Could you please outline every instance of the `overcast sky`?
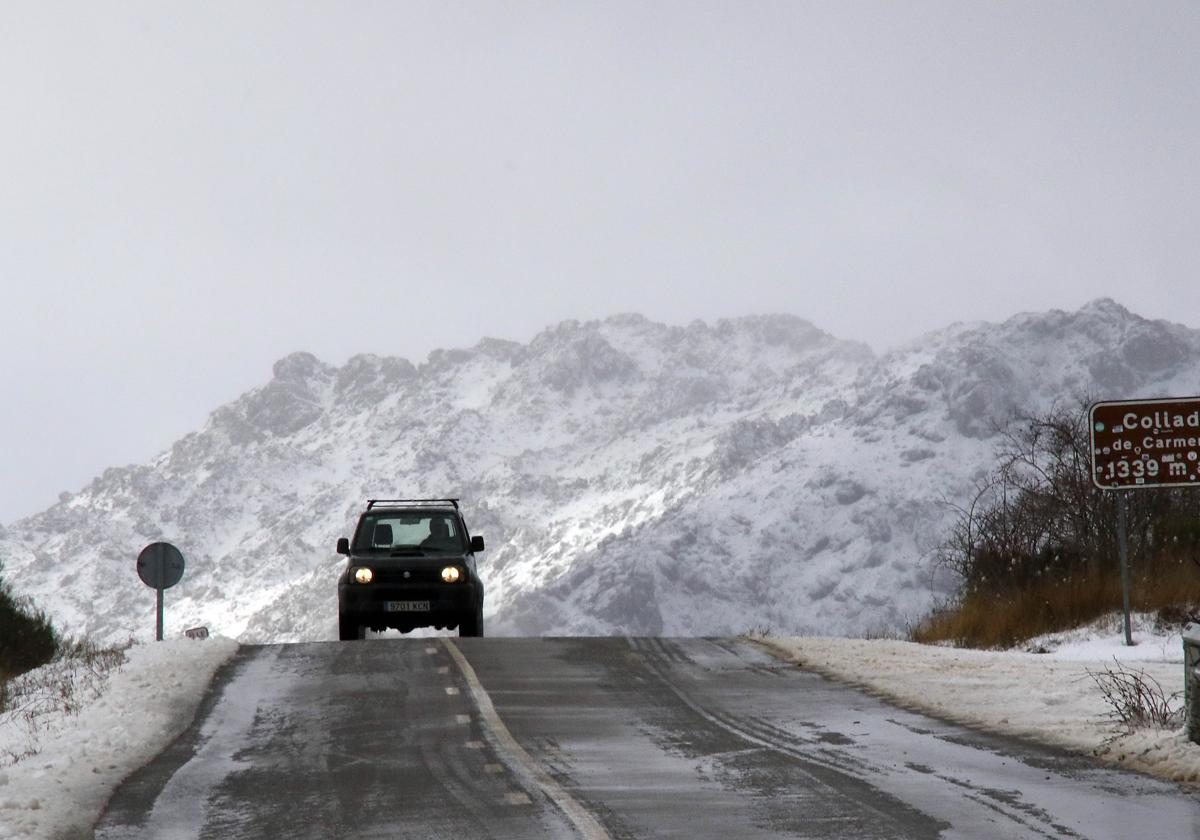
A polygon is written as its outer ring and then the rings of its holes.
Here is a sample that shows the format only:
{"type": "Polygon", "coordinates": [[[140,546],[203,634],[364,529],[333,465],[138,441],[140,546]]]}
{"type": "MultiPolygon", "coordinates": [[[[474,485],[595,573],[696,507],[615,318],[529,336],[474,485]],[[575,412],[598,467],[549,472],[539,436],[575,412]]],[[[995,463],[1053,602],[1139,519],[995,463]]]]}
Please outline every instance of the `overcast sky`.
{"type": "Polygon", "coordinates": [[[880,351],[956,320],[1000,320],[1019,311],[1074,307],[1106,295],[1143,314],[1200,326],[1200,10],[1195,3],[770,2],[502,3],[390,2],[9,2],[0,5],[0,523],[41,510],[110,466],[145,461],[203,422],[211,409],[268,380],[274,360],[301,348],[337,365],[359,351],[422,359],[434,348],[471,345],[484,335],[526,341],[548,324],[633,310],[668,324],[770,311],[794,313],[841,337],[864,340],[880,351]]]}

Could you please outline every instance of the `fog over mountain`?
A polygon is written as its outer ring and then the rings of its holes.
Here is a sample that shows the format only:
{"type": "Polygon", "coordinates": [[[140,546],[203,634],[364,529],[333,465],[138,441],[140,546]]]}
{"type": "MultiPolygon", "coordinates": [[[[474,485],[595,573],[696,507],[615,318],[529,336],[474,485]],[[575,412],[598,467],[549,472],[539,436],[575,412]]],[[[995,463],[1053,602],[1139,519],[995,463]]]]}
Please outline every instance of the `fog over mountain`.
{"type": "Polygon", "coordinates": [[[198,624],[251,642],[336,638],[336,538],[348,534],[367,497],[460,496],[471,529],[489,542],[480,564],[487,587],[486,626],[490,634],[731,634],[762,626],[789,633],[853,634],[901,626],[920,617],[947,583],[934,577],[927,557],[950,521],[946,500],[959,500],[991,465],[997,430],[1018,417],[1085,394],[1101,399],[1200,393],[1200,330],[1143,318],[1104,298],[1075,311],[1020,314],[1000,324],[956,324],[882,356],[793,316],[773,315],[669,327],[632,315],[551,326],[526,345],[485,338],[470,349],[438,350],[419,366],[400,358],[357,355],[339,369],[301,352],[279,360],[268,383],[213,411],[207,423],[148,464],[108,469],[80,492],[0,532],[4,578],[48,612],[65,632],[115,640],[152,633],[154,596],[134,574],[135,554],[148,542],[167,539],[182,548],[189,564],[183,582],[167,592],[167,632],[198,624]]]}

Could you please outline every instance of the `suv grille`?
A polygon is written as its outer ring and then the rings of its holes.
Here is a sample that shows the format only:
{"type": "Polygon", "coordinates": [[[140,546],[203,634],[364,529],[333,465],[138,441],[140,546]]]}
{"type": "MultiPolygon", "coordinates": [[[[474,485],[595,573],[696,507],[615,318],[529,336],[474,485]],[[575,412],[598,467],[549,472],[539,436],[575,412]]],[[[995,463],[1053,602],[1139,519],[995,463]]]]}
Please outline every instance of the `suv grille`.
{"type": "Polygon", "coordinates": [[[408,570],[394,569],[375,569],[375,582],[396,584],[403,583],[441,583],[440,568],[436,569],[412,569],[408,570]]]}

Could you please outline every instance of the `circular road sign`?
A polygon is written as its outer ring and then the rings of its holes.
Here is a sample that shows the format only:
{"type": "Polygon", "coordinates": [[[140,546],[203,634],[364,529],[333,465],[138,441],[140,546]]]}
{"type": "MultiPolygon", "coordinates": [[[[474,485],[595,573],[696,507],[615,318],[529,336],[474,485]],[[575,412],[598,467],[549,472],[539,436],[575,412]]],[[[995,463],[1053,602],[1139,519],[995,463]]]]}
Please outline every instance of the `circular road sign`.
{"type": "Polygon", "coordinates": [[[171,588],[181,580],[185,565],[183,555],[174,545],[164,542],[156,542],[146,546],[139,554],[136,566],[139,577],[149,587],[159,589],[171,588]]]}

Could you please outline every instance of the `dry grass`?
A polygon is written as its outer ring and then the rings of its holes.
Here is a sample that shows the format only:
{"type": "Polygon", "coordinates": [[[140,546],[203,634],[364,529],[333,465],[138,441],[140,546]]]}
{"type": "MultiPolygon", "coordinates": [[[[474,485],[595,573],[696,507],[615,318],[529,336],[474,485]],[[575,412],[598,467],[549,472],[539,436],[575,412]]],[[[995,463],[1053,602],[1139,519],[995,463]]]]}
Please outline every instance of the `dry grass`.
{"type": "MultiPolygon", "coordinates": [[[[948,642],[961,647],[984,648],[1009,648],[1036,636],[1080,627],[1123,606],[1119,573],[1106,575],[1074,576],[1046,581],[1021,589],[970,592],[960,602],[934,611],[912,630],[911,640],[924,643],[948,642]]],[[[1156,612],[1172,623],[1184,620],[1200,602],[1200,568],[1190,562],[1164,561],[1131,576],[1131,609],[1140,612],[1156,612]]]]}
{"type": "Polygon", "coordinates": [[[20,743],[0,750],[0,767],[13,764],[38,752],[38,741],[45,727],[44,721],[77,713],[100,696],[109,674],[125,662],[125,648],[102,648],[87,642],[63,643],[50,663],[7,680],[0,681],[0,727],[11,726],[23,736],[20,743]]]}

